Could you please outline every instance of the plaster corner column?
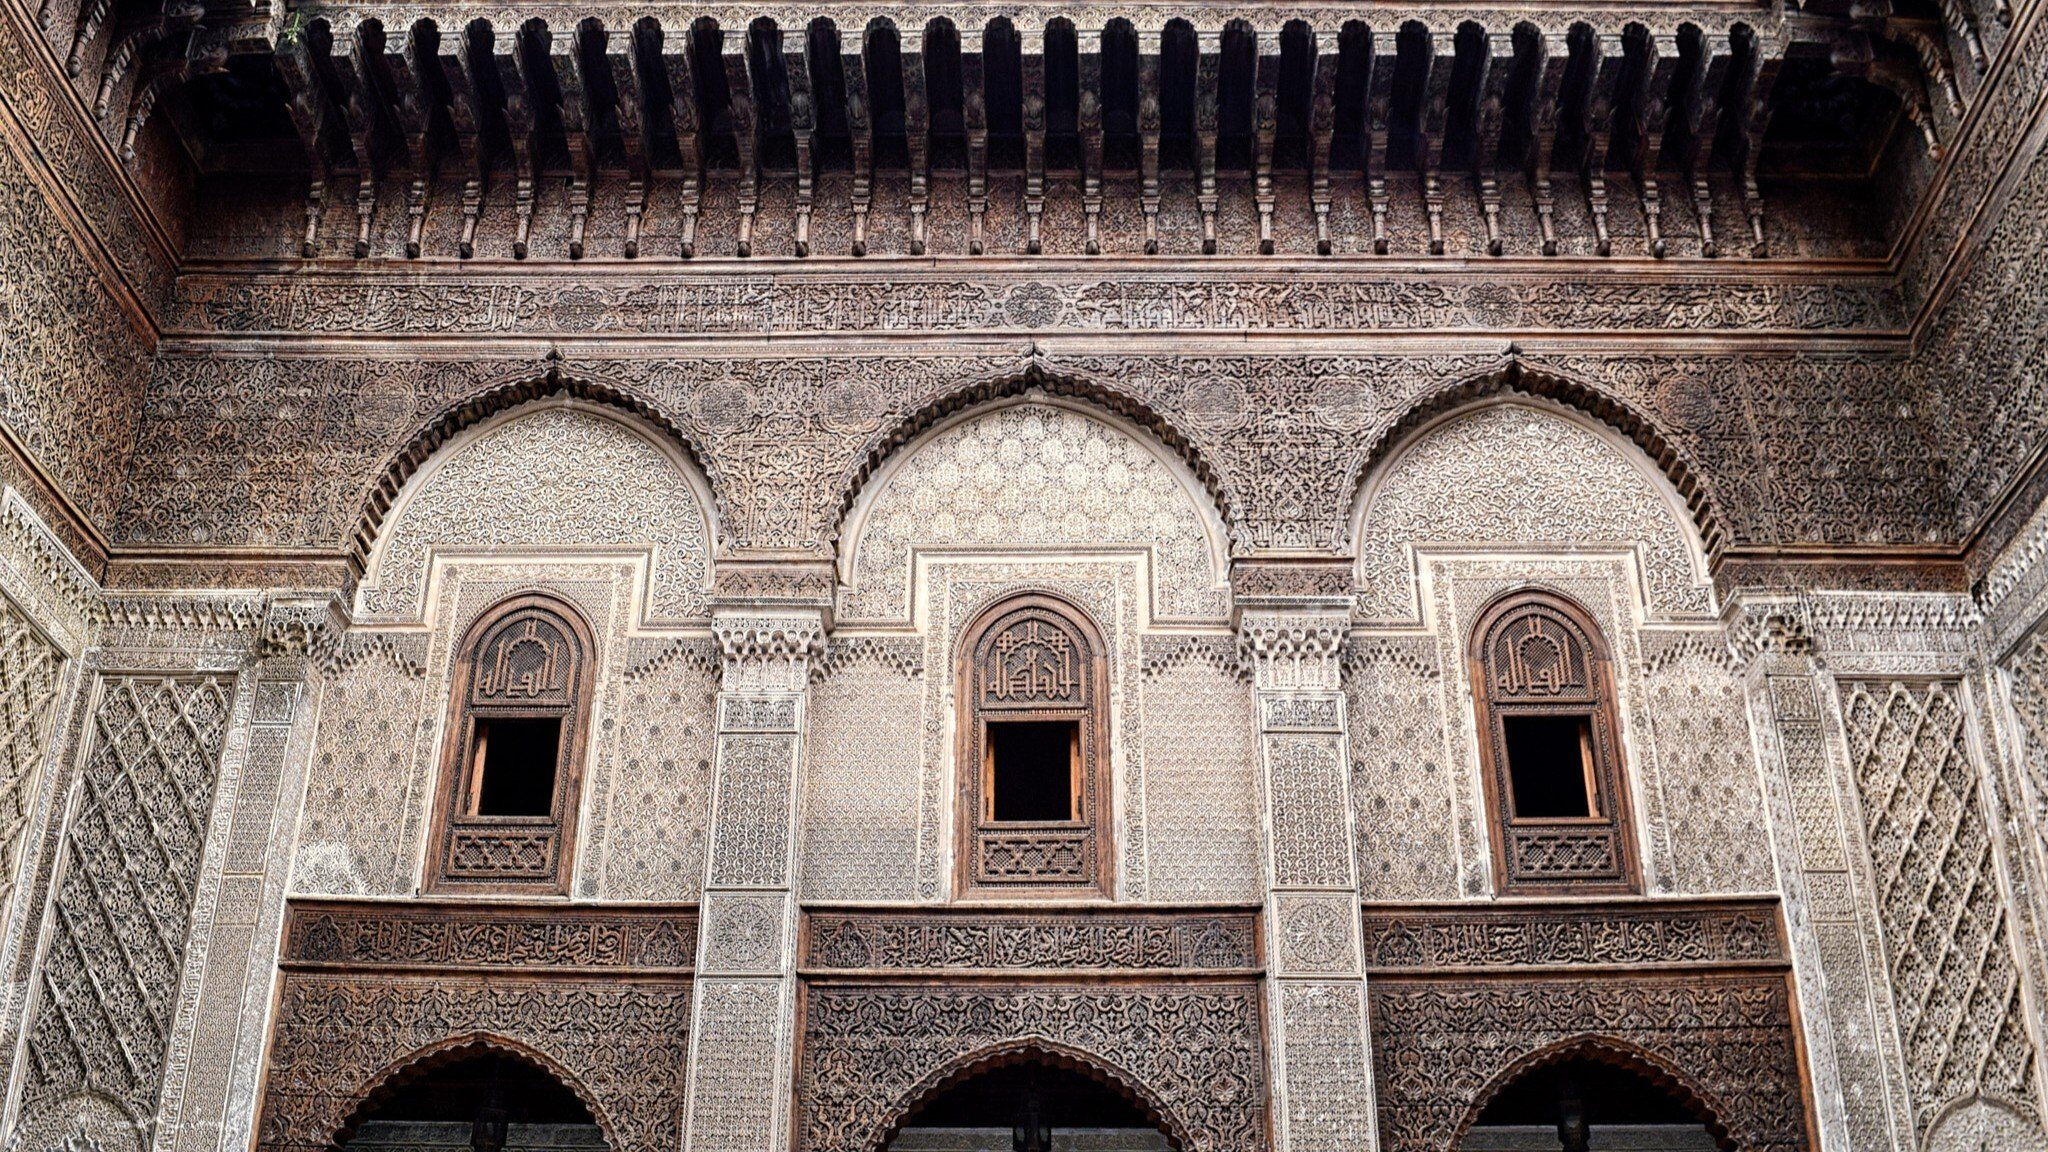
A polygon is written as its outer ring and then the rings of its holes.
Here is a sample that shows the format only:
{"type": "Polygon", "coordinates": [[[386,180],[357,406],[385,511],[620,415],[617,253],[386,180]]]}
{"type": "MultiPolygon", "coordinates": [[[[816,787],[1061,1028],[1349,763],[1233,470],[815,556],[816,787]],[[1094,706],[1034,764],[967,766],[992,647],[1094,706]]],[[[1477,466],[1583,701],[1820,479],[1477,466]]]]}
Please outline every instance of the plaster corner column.
{"type": "Polygon", "coordinates": [[[713,628],[724,662],[717,704],[716,750],[690,1039],[690,1082],[684,1124],[684,1152],[779,1152],[789,1146],[796,1017],[794,877],[798,796],[810,661],[821,652],[827,621],[824,607],[727,601],[714,607],[713,628]]]}
{"type": "Polygon", "coordinates": [[[1891,1086],[1879,1040],[1890,1029],[1871,987],[1887,973],[1869,970],[1863,941],[1869,929],[1856,894],[1850,855],[1852,846],[1835,784],[1827,711],[1830,704],[1803,603],[1795,595],[1742,593],[1732,597],[1724,616],[1730,640],[1743,663],[1745,691],[1762,772],[1793,967],[1820,1152],[1861,1152],[1902,1146],[1889,1122],[1891,1086]],[[1853,1118],[1844,1101],[1851,1096],[1861,1102],[1853,1118]]]}
{"type": "Polygon", "coordinates": [[[249,675],[246,740],[230,740],[212,835],[225,850],[209,849],[194,912],[184,985],[165,1072],[161,1126],[154,1145],[161,1152],[240,1152],[253,1129],[292,851],[296,841],[297,800],[303,793],[310,759],[321,678],[348,622],[338,595],[276,595],[266,605],[249,675]]]}
{"type": "Polygon", "coordinates": [[[1350,756],[1339,665],[1350,622],[1350,604],[1344,598],[1240,598],[1239,636],[1253,664],[1261,763],[1266,801],[1267,891],[1265,910],[1275,1145],[1279,1152],[1364,1152],[1377,1147],[1375,1105],[1349,790],[1350,756]]]}

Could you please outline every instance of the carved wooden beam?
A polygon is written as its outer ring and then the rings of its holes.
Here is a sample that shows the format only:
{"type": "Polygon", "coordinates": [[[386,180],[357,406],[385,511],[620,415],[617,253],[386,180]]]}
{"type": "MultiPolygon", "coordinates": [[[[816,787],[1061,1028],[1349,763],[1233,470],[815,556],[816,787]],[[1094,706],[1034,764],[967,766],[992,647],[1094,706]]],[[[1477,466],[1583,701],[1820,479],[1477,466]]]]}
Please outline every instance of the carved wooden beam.
{"type": "Polygon", "coordinates": [[[810,251],[809,230],[815,187],[815,161],[813,153],[813,140],[816,123],[816,106],[812,87],[807,36],[801,29],[790,29],[783,33],[783,54],[790,91],[790,121],[795,153],[796,179],[794,254],[800,257],[808,256],[810,251]]]}
{"type": "Polygon", "coordinates": [[[1487,253],[1496,256],[1503,254],[1504,244],[1500,220],[1501,208],[1499,165],[1514,47],[1510,34],[1486,36],[1486,62],[1478,87],[1474,111],[1474,143],[1472,157],[1472,170],[1487,236],[1487,253]]]}
{"type": "MultiPolygon", "coordinates": [[[[603,34],[602,65],[613,93],[612,110],[628,170],[625,235],[622,252],[628,259],[638,256],[653,146],[650,137],[651,125],[645,111],[646,94],[642,90],[636,65],[635,34],[629,29],[604,29],[603,34]]],[[[590,91],[592,77],[585,77],[585,90],[590,91]]]]}
{"type": "Polygon", "coordinates": [[[674,126],[681,166],[680,204],[683,216],[679,254],[688,259],[696,254],[695,238],[704,173],[702,126],[695,96],[694,76],[690,59],[690,31],[688,25],[662,20],[657,25],[660,35],[660,57],[670,95],[670,112],[674,126]]]}
{"type": "Polygon", "coordinates": [[[752,236],[757,209],[760,171],[757,107],[755,91],[746,56],[744,35],[735,33],[725,37],[722,59],[729,96],[729,116],[738,159],[737,192],[739,214],[736,256],[747,257],[752,255],[752,236]]]}
{"type": "Polygon", "coordinates": [[[1723,111],[1721,98],[1728,85],[1734,62],[1731,44],[1727,36],[1704,36],[1701,45],[1702,63],[1691,89],[1683,98],[1681,117],[1686,130],[1687,148],[1680,159],[1681,169],[1690,186],[1701,237],[1703,255],[1710,258],[1718,256],[1719,249],[1713,228],[1713,203],[1707,172],[1723,111]]]}
{"type": "Polygon", "coordinates": [[[867,250],[866,233],[869,211],[871,207],[874,172],[870,106],[868,98],[866,70],[862,52],[841,50],[840,61],[845,87],[846,113],[853,155],[853,181],[852,196],[853,228],[851,255],[864,256],[867,250]]]}

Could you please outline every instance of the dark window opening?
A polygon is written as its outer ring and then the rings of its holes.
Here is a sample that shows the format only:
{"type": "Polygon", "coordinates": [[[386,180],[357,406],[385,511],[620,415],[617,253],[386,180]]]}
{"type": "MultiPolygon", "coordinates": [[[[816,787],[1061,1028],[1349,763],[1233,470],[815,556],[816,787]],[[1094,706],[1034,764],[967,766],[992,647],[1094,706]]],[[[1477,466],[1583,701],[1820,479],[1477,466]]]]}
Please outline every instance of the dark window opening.
{"type": "Polygon", "coordinates": [[[990,769],[990,820],[997,822],[1071,821],[1078,818],[1074,808],[1074,763],[1078,745],[1078,723],[1071,721],[989,722],[987,729],[990,769]]]}
{"type": "Polygon", "coordinates": [[[1586,818],[1594,815],[1591,798],[1591,717],[1584,715],[1503,716],[1503,733],[1516,818],[1586,818]]]}
{"type": "Polygon", "coordinates": [[[559,758],[562,721],[560,717],[477,718],[474,744],[477,770],[475,816],[544,817],[553,815],[556,774],[559,758]]]}

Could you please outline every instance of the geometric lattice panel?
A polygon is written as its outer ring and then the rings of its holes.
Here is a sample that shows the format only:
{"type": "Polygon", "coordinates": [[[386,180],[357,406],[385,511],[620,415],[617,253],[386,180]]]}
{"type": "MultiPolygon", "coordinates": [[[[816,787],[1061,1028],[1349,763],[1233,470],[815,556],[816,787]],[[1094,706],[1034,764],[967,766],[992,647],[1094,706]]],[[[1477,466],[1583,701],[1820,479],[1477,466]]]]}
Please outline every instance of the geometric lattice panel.
{"type": "Polygon", "coordinates": [[[40,636],[11,602],[0,597],[0,904],[10,898],[20,840],[33,799],[39,767],[46,754],[50,715],[58,693],[63,656],[40,636]]]}
{"type": "Polygon", "coordinates": [[[2009,945],[2007,919],[1979,790],[1980,775],[1968,751],[1964,710],[1954,683],[1855,683],[1842,686],[1845,725],[1867,836],[1900,1035],[1904,1046],[1917,1143],[1945,1104],[1979,1094],[2008,1101],[2033,1114],[2033,1048],[2025,1027],[2018,970],[2009,945]]]}
{"type": "Polygon", "coordinates": [[[48,953],[45,957],[29,1043],[26,1100],[29,1112],[88,1090],[112,1099],[138,1119],[153,1116],[228,715],[233,680],[222,678],[107,677],[95,715],[78,811],[66,835],[48,953]]]}

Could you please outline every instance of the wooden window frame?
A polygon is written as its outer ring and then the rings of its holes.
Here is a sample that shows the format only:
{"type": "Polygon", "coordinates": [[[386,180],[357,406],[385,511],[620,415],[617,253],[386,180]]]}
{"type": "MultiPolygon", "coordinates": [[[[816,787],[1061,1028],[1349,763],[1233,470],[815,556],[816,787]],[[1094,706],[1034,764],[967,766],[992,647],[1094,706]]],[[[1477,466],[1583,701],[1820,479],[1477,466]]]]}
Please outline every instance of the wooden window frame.
{"type": "Polygon", "coordinates": [[[1087,613],[1061,597],[1040,591],[1010,596],[981,611],[962,634],[956,665],[958,810],[956,844],[956,881],[961,895],[1016,897],[1107,897],[1113,894],[1114,867],[1107,704],[1107,657],[1101,633],[1087,613]],[[1073,783],[1077,819],[1066,821],[993,821],[993,755],[988,733],[991,723],[1048,721],[1074,724],[1073,783]],[[988,682],[986,670],[998,639],[1030,620],[1059,629],[1075,647],[1075,685],[1071,702],[1031,697],[1008,701],[988,682]],[[999,864],[1006,858],[1076,858],[1078,862],[1054,874],[1035,874],[999,864]]]}
{"type": "Polygon", "coordinates": [[[467,629],[457,650],[425,887],[430,893],[567,894],[595,674],[595,650],[590,630],[581,613],[554,596],[536,592],[511,597],[492,606],[467,629]],[[556,719],[560,721],[553,798],[546,816],[487,816],[474,813],[481,789],[480,722],[497,719],[556,719]],[[567,645],[570,664],[545,698],[521,698],[494,693],[486,679],[480,678],[480,659],[494,639],[525,620],[539,620],[556,629],[567,645]],[[523,866],[498,867],[474,862],[477,854],[492,855],[492,846],[540,858],[523,866]]]}
{"type": "Polygon", "coordinates": [[[1587,612],[1566,597],[1540,589],[1519,589],[1495,598],[1481,614],[1470,632],[1468,662],[1490,822],[1495,889],[1505,895],[1640,894],[1641,880],[1626,774],[1616,718],[1613,669],[1604,637],[1587,612]],[[1525,716],[1586,717],[1590,817],[1518,817],[1514,811],[1514,790],[1506,743],[1506,719],[1525,716]],[[1577,645],[1585,666],[1584,684],[1520,691],[1495,674],[1493,642],[1507,627],[1532,616],[1562,628],[1566,640],[1577,645]],[[1559,858],[1584,857],[1598,848],[1602,859],[1595,863],[1556,862],[1559,858]]]}

